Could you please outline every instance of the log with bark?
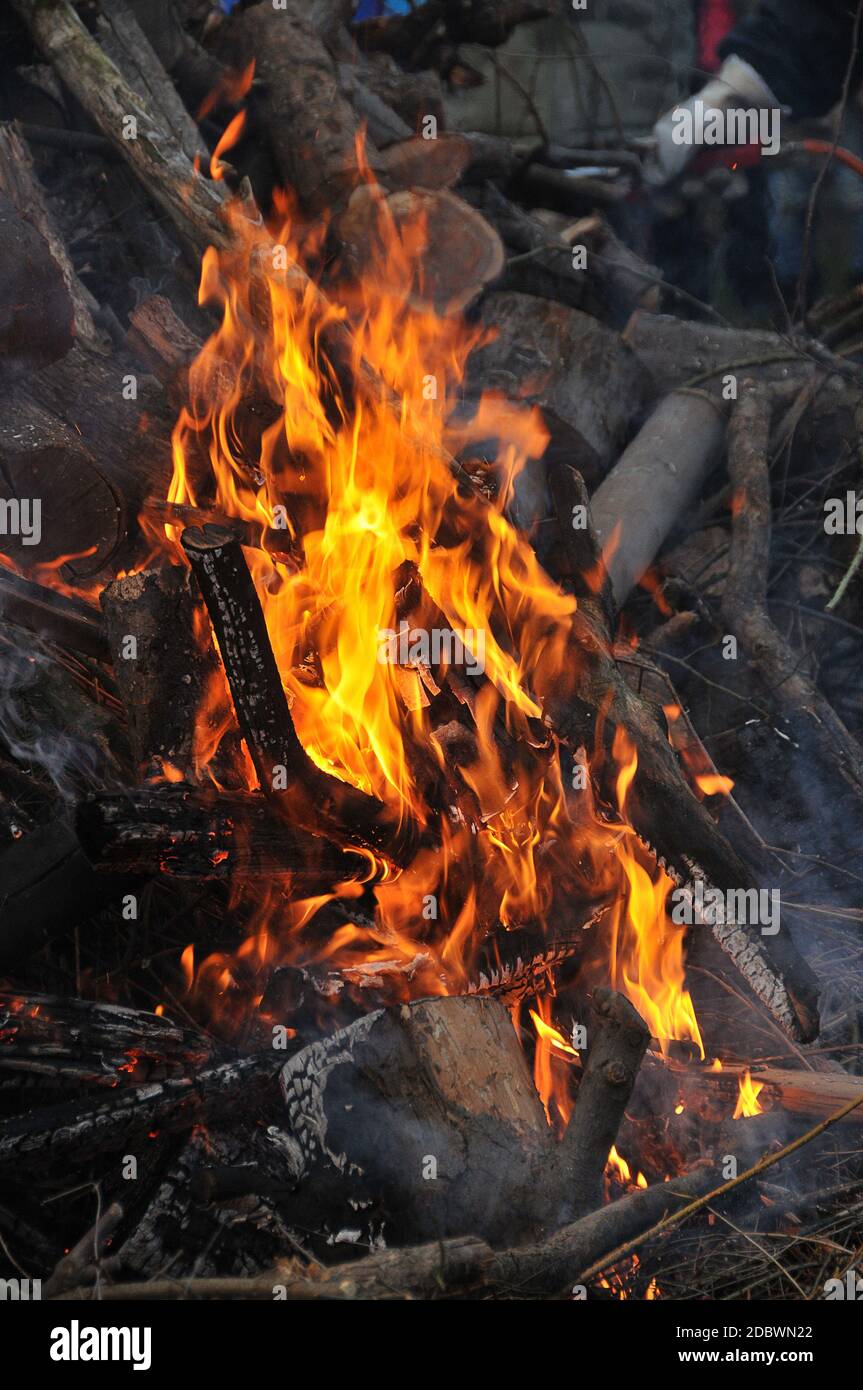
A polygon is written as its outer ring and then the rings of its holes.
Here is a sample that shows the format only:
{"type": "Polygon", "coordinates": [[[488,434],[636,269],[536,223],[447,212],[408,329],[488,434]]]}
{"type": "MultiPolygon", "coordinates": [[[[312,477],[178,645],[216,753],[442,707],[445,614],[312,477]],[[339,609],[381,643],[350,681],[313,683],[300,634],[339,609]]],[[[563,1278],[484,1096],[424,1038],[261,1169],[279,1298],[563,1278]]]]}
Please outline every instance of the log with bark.
{"type": "Polygon", "coordinates": [[[402,1239],[441,1238],[470,1231],[498,1239],[514,1229],[529,1230],[536,1224],[543,1196],[537,1190],[539,1173],[552,1156],[550,1133],[523,1054],[505,1009],[495,1000],[452,997],[376,1011],[296,1054],[283,1068],[280,1084],[292,1127],[309,1164],[353,1176],[385,1202],[387,1215],[402,1239]]]}
{"type": "Polygon", "coordinates": [[[514,292],[492,292],[483,298],[480,317],[492,337],[471,354],[468,367],[468,387],[473,390],[498,389],[508,397],[537,405],[552,437],[543,457],[546,463],[564,455],[567,464],[579,470],[591,492],[597,487],[628,439],[631,419],[639,414],[648,399],[649,381],[632,353],[622,345],[618,336],[587,314],[552,301],[514,292]]]}
{"type": "Polygon", "coordinates": [[[84,602],[0,568],[0,617],[64,647],[103,662],[110,661],[110,653],[101,616],[98,609],[84,602]]]}
{"type": "Polygon", "coordinates": [[[634,587],[648,571],[668,534],[692,505],[718,456],[724,434],[725,417],[720,406],[706,393],[680,390],[665,396],[595,492],[590,503],[595,530],[603,548],[606,567],[618,607],[622,606],[634,587]]]}
{"type": "Polygon", "coordinates": [[[64,355],[72,345],[74,334],[74,308],[62,270],[53,256],[48,243],[36,228],[21,217],[13,202],[0,192],[0,383],[15,380],[64,355]]]}
{"type": "Polygon", "coordinates": [[[262,791],[276,811],[290,821],[329,837],[340,836],[409,862],[418,842],[413,827],[399,827],[384,804],[321,770],[310,759],[296,733],[282,682],[269,640],[263,610],[236,535],[224,529],[208,526],[187,528],[181,541],[205,599],[242,733],[262,791]]]}
{"type": "Polygon", "coordinates": [[[227,793],[176,784],[94,794],[77,804],[74,823],[81,846],[93,867],[101,873],[153,875],[161,873],[174,877],[205,880],[224,880],[235,876],[267,879],[290,875],[297,885],[314,883],[320,888],[366,876],[369,868],[364,857],[343,853],[320,837],[286,824],[282,818],[275,818],[266,799],[257,793],[227,793]]]}
{"type": "Polygon", "coordinates": [[[557,1164],[563,1186],[564,1209],[569,1219],[578,1214],[585,1214],[601,1205],[603,1173],[637,1077],[638,1070],[650,1039],[650,1033],[638,1013],[623,995],[605,988],[596,990],[593,997],[593,1017],[588,1028],[587,1060],[580,1080],[576,1105],[563,1138],[557,1164]]]}
{"type": "Polygon", "coordinates": [[[94,322],[93,311],[98,307],[94,298],[78,278],[34,170],[32,159],[24,137],[13,125],[3,124],[0,128],[0,190],[14,205],[21,217],[35,228],[45,240],[53,259],[59,267],[73,306],[74,335],[79,342],[93,351],[106,352],[109,345],[106,335],[94,322]]]}
{"type": "Polygon", "coordinates": [[[108,585],[101,593],[100,601],[116,679],[126,709],[130,744],[135,761],[144,777],[168,771],[195,781],[198,763],[214,751],[220,733],[230,722],[230,703],[221,668],[210,639],[206,617],[197,594],[192,591],[189,572],[184,566],[166,566],[129,575],[108,585]]]}

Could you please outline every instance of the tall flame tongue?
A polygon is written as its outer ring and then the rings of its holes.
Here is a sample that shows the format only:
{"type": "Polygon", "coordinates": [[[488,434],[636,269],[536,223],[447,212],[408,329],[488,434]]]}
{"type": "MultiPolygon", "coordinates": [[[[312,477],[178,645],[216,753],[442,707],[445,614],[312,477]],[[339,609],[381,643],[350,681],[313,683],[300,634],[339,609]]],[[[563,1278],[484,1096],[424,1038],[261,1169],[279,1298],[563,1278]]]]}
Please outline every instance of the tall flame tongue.
{"type": "MultiPolygon", "coordinates": [[[[475,441],[497,439],[496,501],[462,495],[438,452],[478,331],[415,306],[425,229],[421,222],[395,226],[382,206],[367,270],[340,298],[349,311],[356,348],[353,363],[333,362],[326,351],[327,329],[348,310],[326,307],[289,270],[300,254],[286,221],[274,251],[269,232],[235,218],[240,251],[206,252],[199,299],[221,307],[221,323],[189,371],[189,400],[176,425],[169,501],[207,507],[268,529],[282,528],[296,566],[252,548],[246,551],[299,737],[316,764],[436,833],[441,849],[421,851],[408,870],[388,873],[378,887],[374,930],[342,932],[325,947],[331,965],[428,953],[432,968],[413,975],[413,988],[424,993],[463,986],[483,936],[496,924],[546,926],[554,889],[615,902],[607,976],[631,998],[660,1040],[699,1037],[685,982],[680,935],[667,929],[664,904],[670,881],[647,861],[629,827],[590,814],[571,820],[562,790],[558,761],[532,691],[572,657],[567,644],[575,600],[553,585],[503,513],[513,479],[528,458],[541,456],[548,438],[538,412],[485,395],[473,420],[459,426],[457,446],[463,453],[475,441]],[[474,725],[454,751],[434,726],[432,701],[448,675],[474,725]],[[396,391],[400,412],[370,389],[363,359],[396,391]],[[434,649],[435,632],[445,644],[461,639],[461,662],[434,649]],[[430,635],[431,655],[413,642],[417,633],[430,635]]],[[[258,905],[250,939],[236,958],[204,962],[198,975],[229,991],[242,965],[270,969],[280,961],[311,959],[306,928],[323,901],[289,904],[275,891],[258,905]]],[[[620,812],[636,766],[634,754],[620,747],[620,812]]],[[[217,751],[210,733],[199,740],[202,765],[217,751]]],[[[174,527],[159,538],[181,556],[174,527]]],[[[211,692],[211,705],[226,706],[224,685],[211,692]]],[[[202,728],[213,728],[213,709],[200,712],[202,728]]]]}

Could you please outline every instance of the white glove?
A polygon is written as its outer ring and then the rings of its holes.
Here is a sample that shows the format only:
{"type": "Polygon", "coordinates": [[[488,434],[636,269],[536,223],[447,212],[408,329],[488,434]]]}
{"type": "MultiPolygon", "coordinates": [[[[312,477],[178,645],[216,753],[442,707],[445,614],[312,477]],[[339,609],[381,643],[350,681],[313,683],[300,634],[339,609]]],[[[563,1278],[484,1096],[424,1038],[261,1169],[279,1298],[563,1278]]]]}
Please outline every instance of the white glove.
{"type": "Polygon", "coordinates": [[[758,108],[778,107],[779,103],[769,87],[749,63],[735,55],[730,55],[724,62],[720,72],[703,87],[701,91],[662,116],[653,129],[653,147],[645,164],[644,175],[646,181],[653,186],[660,187],[671,182],[683,173],[699,147],[695,145],[676,142],[674,135],[680,121],[680,111],[694,112],[696,102],[701,101],[706,109],[726,110],[731,107],[758,108]]]}

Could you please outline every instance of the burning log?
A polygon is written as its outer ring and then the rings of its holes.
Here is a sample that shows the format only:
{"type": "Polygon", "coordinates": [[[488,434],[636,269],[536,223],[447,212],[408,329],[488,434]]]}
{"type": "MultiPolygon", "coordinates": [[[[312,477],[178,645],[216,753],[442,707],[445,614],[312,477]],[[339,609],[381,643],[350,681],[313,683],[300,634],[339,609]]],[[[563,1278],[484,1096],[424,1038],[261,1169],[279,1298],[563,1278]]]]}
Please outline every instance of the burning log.
{"type": "MultiPolygon", "coordinates": [[[[752,886],[752,874],[719,830],[684,778],[655,710],[628,686],[614,662],[606,604],[585,597],[572,619],[573,666],[544,698],[547,722],[572,749],[595,748],[601,727],[603,749],[610,755],[617,731],[621,730],[638,753],[637,771],[628,794],[627,811],[635,828],[664,868],[680,882],[700,878],[722,890],[746,890],[752,886]]],[[[819,1031],[817,980],[785,932],[774,937],[762,936],[757,926],[716,921],[710,923],[715,940],[740,970],[749,985],[791,1036],[811,1041],[819,1031]]],[[[609,756],[600,770],[600,783],[608,800],[613,803],[614,789],[606,779],[617,763],[609,756]]],[[[597,541],[589,538],[578,543],[588,557],[595,553],[597,541]]],[[[602,592],[603,583],[601,569],[592,582],[602,592]]]]}
{"type": "Polygon", "coordinates": [[[768,614],[768,585],[771,525],[770,481],[768,459],[772,402],[769,390],[755,388],[751,382],[740,396],[731,424],[729,447],[729,471],[738,501],[733,520],[730,567],[722,605],[724,616],[764,682],[793,723],[804,722],[826,763],[859,796],[863,795],[863,747],[842,722],[815,683],[801,668],[801,658],[783,639],[768,614]]]}
{"type": "Polygon", "coordinates": [[[262,791],[281,815],[319,833],[350,839],[391,855],[405,850],[383,804],[320,770],[310,759],[297,736],[271,646],[261,605],[237,538],[227,530],[207,525],[186,529],[181,541],[204,596],[226,672],[240,727],[262,791]]]}
{"type": "Polygon", "coordinates": [[[363,1183],[385,1200],[387,1212],[403,1239],[445,1238],[469,1230],[494,1238],[516,1227],[527,1231],[536,1223],[541,1197],[539,1175],[551,1156],[550,1133],[523,1054],[505,1009],[496,1000],[449,997],[374,1012],[296,1054],[282,1069],[281,1086],[293,1130],[309,1164],[324,1171],[361,1174],[363,1183]]]}
{"type": "Polygon", "coordinates": [[[192,779],[195,754],[202,733],[207,741],[224,710],[219,710],[214,700],[207,728],[198,730],[204,700],[221,674],[218,659],[199,620],[204,614],[191,591],[189,570],[179,565],[135,573],[112,583],[103,590],[100,599],[115,674],[127,714],[129,738],[133,756],[144,777],[162,770],[166,762],[192,779]]]}
{"type": "Polygon", "coordinates": [[[191,1069],[199,1069],[211,1051],[206,1041],[151,1013],[87,1000],[0,991],[0,1073],[66,1089],[70,1083],[115,1087],[119,1084],[160,1080],[171,1074],[188,1075],[191,1069]]]}
{"type": "Polygon", "coordinates": [[[716,1172],[709,1163],[694,1167],[680,1177],[627,1195],[567,1226],[540,1244],[519,1247],[497,1253],[486,1273],[485,1283],[504,1293],[518,1291],[519,1295],[558,1294],[571,1287],[587,1269],[625,1242],[637,1239],[664,1218],[710,1192],[716,1182],[716,1172]]]}
{"type": "Polygon", "coordinates": [[[0,371],[5,382],[60,358],[73,345],[74,317],[72,301],[60,267],[52,255],[48,244],[36,229],[20,217],[13,203],[0,193],[0,351],[0,371]]]}
{"type": "Polygon", "coordinates": [[[421,311],[430,308],[441,315],[461,312],[504,270],[505,252],[498,234],[477,211],[447,189],[422,188],[401,190],[385,195],[378,186],[363,185],[355,191],[338,223],[339,236],[353,268],[363,268],[371,263],[370,248],[375,246],[382,218],[385,226],[399,228],[423,225],[425,241],[423,253],[407,280],[388,261],[384,276],[388,287],[394,294],[406,294],[413,307],[421,311]],[[455,259],[450,251],[457,244],[461,253],[455,259]]]}
{"type": "MultiPolygon", "coordinates": [[[[757,1065],[750,1068],[741,1063],[723,1062],[721,1070],[702,1068],[692,1071],[672,1065],[672,1071],[677,1074],[680,1092],[688,1104],[709,1098],[720,1101],[731,1115],[739,1099],[741,1083],[746,1077],[750,1077],[755,1106],[764,1111],[780,1111],[803,1116],[814,1121],[832,1115],[838,1109],[863,1095],[863,1077],[830,1072],[786,1069],[757,1065]]],[[[847,1114],[844,1124],[863,1126],[863,1106],[847,1114]]],[[[654,1070],[661,1064],[653,1062],[654,1070]]]]}
{"type": "Polygon", "coordinates": [[[641,410],[648,396],[648,378],[631,352],[621,344],[619,336],[588,315],[549,300],[509,291],[491,293],[482,301],[481,318],[488,328],[496,330],[493,340],[477,349],[469,358],[468,379],[475,389],[499,389],[509,397],[538,405],[552,436],[544,461],[565,455],[567,464],[579,470],[591,491],[597,487],[629,437],[631,418],[641,410]]]}
{"type": "Polygon", "coordinates": [[[598,989],[593,996],[594,1021],[589,1031],[587,1060],[579,1085],[577,1102],[563,1139],[558,1161],[567,1205],[572,1213],[585,1213],[601,1205],[603,1173],[636,1080],[637,1073],[650,1039],[650,1033],[637,1012],[623,995],[609,989],[598,989]]]}
{"type": "Polygon", "coordinates": [[[43,237],[53,259],[59,268],[72,302],[74,318],[74,333],[77,340],[92,350],[106,351],[106,336],[94,324],[92,312],[97,306],[93,297],[79,279],[49,209],[43,192],[34,172],[32,160],[27,145],[12,125],[0,125],[0,190],[14,205],[21,217],[32,225],[43,237]]]}
{"type": "MultiPolygon", "coordinates": [[[[357,180],[357,137],[360,129],[354,111],[340,91],[336,67],[319,35],[307,20],[303,6],[293,3],[277,11],[265,0],[245,11],[229,30],[233,54],[238,44],[246,61],[254,57],[256,76],[262,83],[266,127],[282,177],[310,214],[327,213],[344,202],[357,180]]],[[[376,150],[368,145],[366,154],[374,168],[376,150]]]]}
{"type": "Polygon", "coordinates": [[[0,1122],[0,1171],[7,1174],[26,1165],[47,1168],[119,1149],[125,1145],[143,1141],[155,1129],[178,1133],[199,1123],[212,1122],[229,1114],[236,1116],[239,1103],[253,1109],[270,1090],[278,1065],[273,1054],[248,1056],[209,1067],[193,1077],[134,1086],[113,1092],[111,1097],[94,1103],[67,1102],[40,1109],[0,1122]]]}
{"type": "Polygon", "coordinates": [[[66,596],[57,591],[23,578],[0,566],[0,616],[60,645],[103,662],[111,660],[103,623],[98,610],[83,601],[66,596]]]}
{"type": "Polygon", "coordinates": [[[291,538],[288,532],[274,527],[263,527],[259,524],[228,516],[215,510],[168,502],[153,498],[147,498],[142,509],[145,516],[161,524],[182,527],[200,527],[209,524],[231,531],[244,547],[264,549],[282,564],[293,570],[300,568],[302,561],[302,550],[291,538]]]}
{"type": "Polygon", "coordinates": [[[180,878],[223,880],[235,876],[268,878],[288,874],[305,883],[321,887],[368,876],[366,857],[342,853],[318,836],[308,834],[273,817],[269,803],[257,793],[196,791],[179,784],[95,794],[77,805],[75,824],[80,843],[91,864],[100,873],[151,875],[161,873],[180,878]]]}

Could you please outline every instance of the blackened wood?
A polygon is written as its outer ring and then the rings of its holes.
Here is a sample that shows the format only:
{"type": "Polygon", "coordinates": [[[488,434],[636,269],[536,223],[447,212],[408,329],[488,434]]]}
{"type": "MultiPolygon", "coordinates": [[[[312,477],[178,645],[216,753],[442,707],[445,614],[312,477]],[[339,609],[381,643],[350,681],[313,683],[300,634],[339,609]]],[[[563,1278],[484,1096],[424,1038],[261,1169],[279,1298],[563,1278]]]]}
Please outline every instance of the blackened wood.
{"type": "Polygon", "coordinates": [[[101,872],[153,874],[162,873],[181,878],[223,880],[235,875],[267,878],[288,873],[299,881],[323,886],[364,876],[369,871],[366,861],[355,855],[344,854],[321,838],[290,826],[274,815],[268,802],[258,793],[218,793],[204,789],[197,792],[178,784],[95,794],[78,804],[75,822],[80,841],[92,864],[101,872]]]}
{"type": "Polygon", "coordinates": [[[0,990],[0,1072],[7,1074],[18,1072],[38,1078],[42,1067],[46,1084],[68,1072],[88,1073],[91,1084],[115,1086],[160,1078],[175,1071],[185,1076],[202,1065],[211,1051],[208,1041],[155,1014],[94,1001],[0,990]]]}
{"type": "Polygon", "coordinates": [[[589,1211],[601,1204],[603,1172],[633,1088],[640,1065],[650,1039],[650,1032],[631,1003],[621,993],[601,987],[593,996],[593,1016],[588,1027],[587,1058],[579,1085],[575,1109],[571,1115],[558,1157],[564,1204],[571,1216],[589,1211]]]}
{"type": "Polygon", "coordinates": [[[322,772],[310,759],[297,736],[268,635],[263,611],[238,539],[227,529],[207,525],[186,529],[181,540],[206,603],[228,679],[240,727],[263,793],[282,816],[328,836],[338,831],[343,841],[355,841],[395,855],[405,846],[382,803],[322,772]]]}
{"type": "Polygon", "coordinates": [[[6,972],[55,937],[69,931],[120,896],[122,888],[112,877],[96,875],[84,854],[72,827],[59,820],[40,827],[0,853],[0,971],[6,972]]]}
{"type": "Polygon", "coordinates": [[[574,593],[582,607],[589,606],[599,628],[610,637],[614,627],[615,605],[610,582],[592,520],[588,491],[580,472],[561,461],[555,460],[549,464],[547,476],[549,491],[557,522],[557,543],[548,561],[550,571],[568,591],[574,593]]]}
{"type": "Polygon", "coordinates": [[[45,1107],[0,1123],[0,1170],[8,1174],[24,1164],[42,1168],[83,1161],[98,1153],[114,1151],[127,1144],[143,1141],[154,1129],[178,1132],[237,1111],[238,1103],[254,1107],[268,1093],[279,1064],[275,1053],[227,1061],[202,1071],[192,1079],[173,1080],[125,1088],[94,1104],[75,1102],[45,1107]]]}
{"type": "Polygon", "coordinates": [[[22,218],[10,199],[0,193],[0,381],[10,381],[61,357],[72,345],[74,334],[74,312],[71,298],[60,267],[51,254],[49,246],[38,230],[22,218]]]}
{"type": "Polygon", "coordinates": [[[124,498],[105,470],[74,431],[35,400],[22,383],[7,404],[0,422],[0,495],[9,499],[30,499],[30,505],[39,504],[39,533],[34,544],[25,533],[0,535],[0,546],[23,570],[36,563],[51,563],[63,557],[75,557],[72,563],[79,576],[89,575],[111,561],[126,534],[127,520],[124,498]]]}
{"type": "Polygon", "coordinates": [[[550,1131],[507,1011],[496,999],[454,997],[417,1002],[371,1013],[337,1033],[298,1052],[282,1069],[281,1085],[292,1129],[309,1161],[327,1170],[362,1176],[365,1186],[382,1200],[400,1240],[441,1237],[470,1231],[496,1239],[515,1229],[530,1229],[537,1219],[537,1190],[544,1165],[552,1161],[550,1131]]]}
{"type": "MultiPolygon", "coordinates": [[[[300,1177],[295,1165],[285,1159],[285,1146],[290,1147],[290,1137],[255,1123],[253,1117],[239,1109],[234,1127],[196,1128],[169,1166],[159,1174],[159,1181],[141,1209],[130,1211],[125,1231],[120,1231],[116,1248],[123,1268],[145,1278],[155,1278],[167,1268],[180,1275],[213,1274],[223,1271],[254,1276],[296,1246],[269,1193],[248,1195],[242,1203],[210,1201],[201,1193],[195,1180],[204,1166],[250,1164],[274,1181],[300,1177]]],[[[122,1184],[127,1191],[142,1184],[122,1184]]]]}
{"type": "Polygon", "coordinates": [[[235,534],[244,547],[263,549],[294,571],[301,568],[304,559],[301,546],[293,540],[287,530],[271,527],[265,527],[238,517],[232,517],[211,509],[164,501],[156,498],[147,498],[142,511],[148,518],[165,525],[184,527],[212,524],[229,530],[235,534]]]}
{"type": "Polygon", "coordinates": [[[72,598],[0,568],[0,613],[6,619],[73,651],[107,662],[111,656],[100,611],[81,600],[72,598]]]}
{"type": "Polygon", "coordinates": [[[14,126],[3,123],[0,127],[0,190],[15,206],[19,214],[41,234],[59,268],[72,302],[75,337],[93,351],[108,351],[108,342],[104,333],[95,326],[92,313],[96,301],[78,277],[47,203],[44,192],[36,176],[25,140],[14,126]]]}
{"type": "Polygon", "coordinates": [[[54,551],[37,556],[42,560],[57,554],[75,554],[62,571],[79,579],[131,567],[132,554],[124,549],[131,523],[144,496],[165,492],[172,473],[171,433],[176,417],[158,381],[140,372],[139,364],[127,354],[99,356],[76,345],[63,359],[48,366],[28,382],[15,386],[9,395],[0,430],[2,457],[12,459],[22,478],[50,476],[54,483],[43,492],[43,530],[57,541],[54,551]]]}
{"type": "MultiPolygon", "coordinates": [[[[144,1298],[245,1298],[272,1302],[274,1284],[283,1287],[287,1301],[368,1301],[445,1298],[475,1292],[515,1298],[570,1294],[581,1273],[618,1246],[647,1232],[661,1219],[709,1192],[718,1179],[712,1167],[705,1163],[672,1180],[623,1197],[562,1230],[540,1243],[493,1250],[482,1239],[463,1237],[375,1253],[359,1261],[314,1270],[313,1277],[281,1275],[274,1269],[255,1279],[203,1279],[184,1284],[162,1279],[150,1283],[103,1287],[101,1294],[106,1300],[144,1298]]],[[[85,1288],[70,1291],[67,1298],[93,1297],[92,1291],[85,1288]]]]}
{"type": "Polygon", "coordinates": [[[124,1209],[117,1201],[101,1213],[93,1225],[67,1253],[59,1260],[44,1287],[44,1296],[51,1299],[64,1290],[75,1286],[92,1265],[98,1263],[102,1247],[123,1220],[124,1209]]]}
{"type": "Polygon", "coordinates": [[[224,681],[216,654],[213,649],[200,599],[192,592],[189,570],[184,566],[165,566],[132,574],[109,584],[102,592],[100,601],[117,682],[126,709],[129,738],[133,756],[144,776],[161,771],[166,762],[193,781],[196,748],[200,748],[199,722],[206,746],[213,742],[214,729],[224,721],[213,693],[213,682],[224,681]],[[206,696],[208,700],[206,722],[203,707],[206,696]]]}

